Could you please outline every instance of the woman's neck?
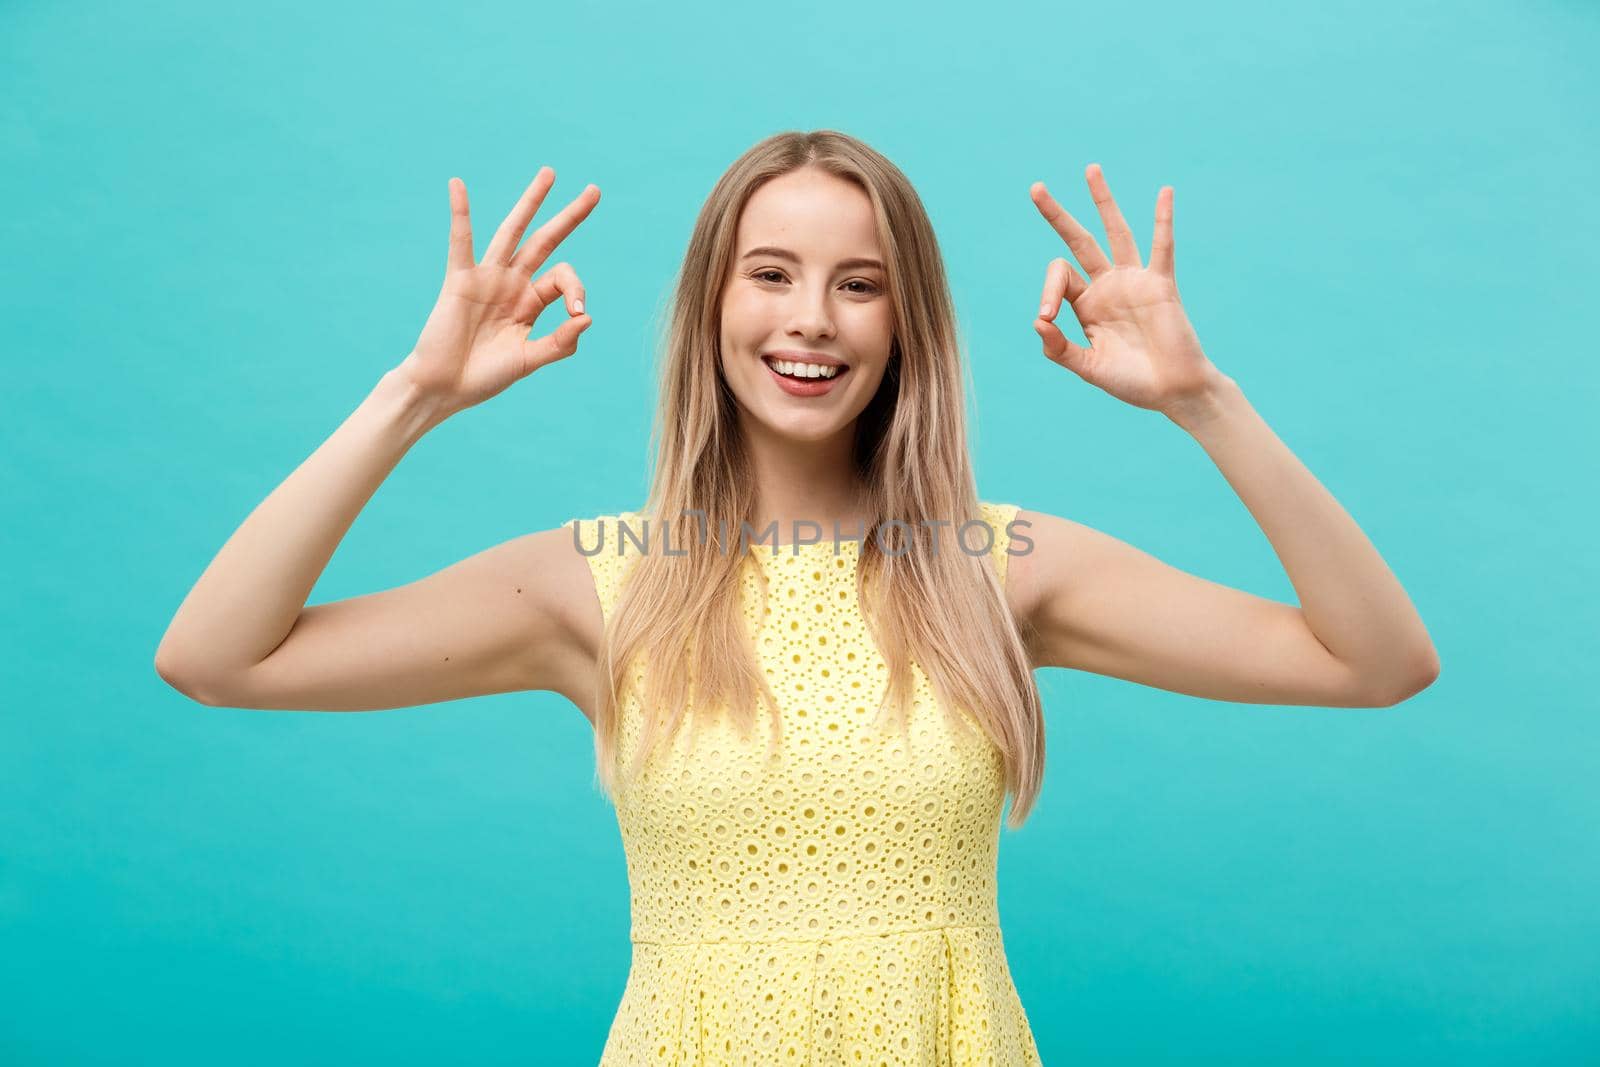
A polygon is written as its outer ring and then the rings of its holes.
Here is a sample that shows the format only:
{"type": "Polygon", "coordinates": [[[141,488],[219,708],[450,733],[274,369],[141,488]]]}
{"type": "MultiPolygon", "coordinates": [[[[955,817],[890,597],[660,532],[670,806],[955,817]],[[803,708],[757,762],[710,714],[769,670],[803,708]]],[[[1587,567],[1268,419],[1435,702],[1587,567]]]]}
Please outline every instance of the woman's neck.
{"type": "Polygon", "coordinates": [[[756,501],[752,526],[758,537],[775,523],[775,540],[781,546],[812,537],[831,542],[836,522],[840,539],[864,537],[864,489],[854,467],[853,426],[827,441],[805,442],[754,435],[746,441],[755,478],[756,501]],[[796,524],[815,523],[812,527],[796,524]]]}

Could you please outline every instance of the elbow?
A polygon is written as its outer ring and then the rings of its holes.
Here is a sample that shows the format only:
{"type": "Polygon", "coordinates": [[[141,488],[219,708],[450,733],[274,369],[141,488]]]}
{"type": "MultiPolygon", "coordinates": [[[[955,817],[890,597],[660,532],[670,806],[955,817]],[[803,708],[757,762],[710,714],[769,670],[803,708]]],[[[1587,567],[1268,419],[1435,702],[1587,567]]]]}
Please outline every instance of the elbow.
{"type": "Polygon", "coordinates": [[[176,662],[170,653],[158,649],[154,661],[154,668],[161,680],[173,689],[198,703],[208,706],[217,706],[218,702],[212,698],[209,690],[197,681],[194,674],[176,662]]]}
{"type": "Polygon", "coordinates": [[[1440,673],[1440,661],[1436,651],[1430,643],[1412,668],[1381,689],[1373,706],[1382,707],[1392,707],[1404,702],[1430,686],[1436,681],[1440,673]]]}

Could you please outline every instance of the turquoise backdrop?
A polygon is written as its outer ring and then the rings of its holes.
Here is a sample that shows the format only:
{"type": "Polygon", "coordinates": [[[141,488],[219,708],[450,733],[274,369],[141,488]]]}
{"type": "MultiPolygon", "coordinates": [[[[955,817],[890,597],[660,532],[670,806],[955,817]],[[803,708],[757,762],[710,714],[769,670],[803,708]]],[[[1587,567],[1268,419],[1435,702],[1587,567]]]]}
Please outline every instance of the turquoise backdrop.
{"type": "Polygon", "coordinates": [[[288,3],[9,3],[0,8],[3,382],[4,712],[0,716],[0,1061],[9,1064],[594,1063],[622,989],[629,953],[625,864],[612,812],[593,785],[589,725],[563,698],[536,692],[360,715],[202,707],[161,683],[152,654],[179,602],[220,545],[409,349],[436,295],[446,255],[448,177],[467,181],[483,245],[541,163],[557,168],[556,203],[596,182],[604,200],[567,246],[596,320],[579,352],[435,431],[402,462],[339,545],[313,603],[403,584],[516,534],[639,503],[646,483],[653,337],[694,216],[716,176],[749,144],[780,129],[838,127],[885,151],[913,179],[938,227],[972,360],[974,447],[982,496],[1086,521],[1194,573],[1286,602],[1295,596],[1267,541],[1201,448],[1162,416],[1125,406],[1044,359],[1031,325],[1048,259],[1067,252],[1027,198],[1039,178],[1100,235],[1082,170],[1100,161],[1145,251],[1158,187],[1175,186],[1178,280],[1207,352],[1368,533],[1413,597],[1442,654],[1442,677],[1418,697],[1388,710],[1220,704],[1069,671],[1040,671],[1050,728],[1048,774],[1037,813],[1000,848],[1001,911],[1012,970],[1047,1064],[1574,1064],[1600,1060],[1600,878],[1594,524],[1600,8],[1581,2],[709,5],[288,3]]]}

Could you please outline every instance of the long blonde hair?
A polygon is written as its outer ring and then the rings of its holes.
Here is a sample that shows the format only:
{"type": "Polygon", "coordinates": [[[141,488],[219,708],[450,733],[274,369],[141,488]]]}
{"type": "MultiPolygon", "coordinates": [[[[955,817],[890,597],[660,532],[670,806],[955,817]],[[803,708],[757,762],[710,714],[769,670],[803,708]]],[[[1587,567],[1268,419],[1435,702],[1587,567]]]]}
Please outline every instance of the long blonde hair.
{"type": "Polygon", "coordinates": [[[650,446],[656,460],[649,497],[642,510],[650,537],[670,527],[674,552],[647,551],[635,561],[605,627],[594,722],[599,783],[614,802],[619,783],[613,767],[630,664],[648,664],[642,737],[626,775],[636,774],[655,742],[674,734],[687,709],[727,708],[747,737],[761,701],[777,716],[778,703],[757,658],[742,610],[740,569],[750,561],[722,538],[755,520],[754,473],[739,430],[737,405],[720,367],[720,307],[741,211],[756,188],[773,178],[809,165],[857,184],[872,201],[896,324],[888,368],[877,392],[857,421],[854,460],[869,518],[860,546],[857,585],[862,611],[889,672],[879,715],[892,706],[905,726],[913,685],[912,662],[922,669],[941,704],[966,708],[1003,757],[1013,828],[1023,824],[1038,795],[1044,764],[1044,716],[1026,648],[988,557],[927,548],[934,531],[922,520],[942,520],[957,528],[980,515],[966,437],[964,363],[942,257],[924,206],[904,173],[876,150],[842,132],[824,130],[775,134],[749,148],[721,175],[698,214],[672,298],[650,446]],[[705,522],[686,520],[697,509],[705,522]]]}

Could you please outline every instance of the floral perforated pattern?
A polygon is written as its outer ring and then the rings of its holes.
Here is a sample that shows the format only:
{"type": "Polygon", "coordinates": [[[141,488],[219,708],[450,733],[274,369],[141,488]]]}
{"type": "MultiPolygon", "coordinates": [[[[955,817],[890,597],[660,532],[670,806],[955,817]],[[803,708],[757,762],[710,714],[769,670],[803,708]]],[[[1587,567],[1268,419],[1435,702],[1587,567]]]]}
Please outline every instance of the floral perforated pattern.
{"type": "MultiPolygon", "coordinates": [[[[857,542],[826,540],[809,546],[753,547],[742,577],[742,601],[760,659],[781,706],[781,740],[771,749],[771,711],[764,709],[748,739],[724,719],[682,728],[651,755],[637,779],[622,782],[616,809],[630,879],[632,964],[602,1055],[601,1066],[723,1064],[1016,1065],[1040,1061],[1008,968],[998,923],[995,874],[1004,792],[1001,756],[980,730],[959,728],[936,702],[924,672],[914,667],[914,703],[908,732],[875,717],[888,677],[856,598],[857,542]]],[[[618,519],[644,525],[633,513],[575,520],[593,575],[603,611],[609,618],[638,547],[617,538],[618,519]]],[[[996,534],[990,555],[1004,580],[1008,525],[1018,507],[984,503],[982,516],[996,534]]],[[[641,732],[637,685],[621,708],[619,762],[631,754],[641,732]]]]}

